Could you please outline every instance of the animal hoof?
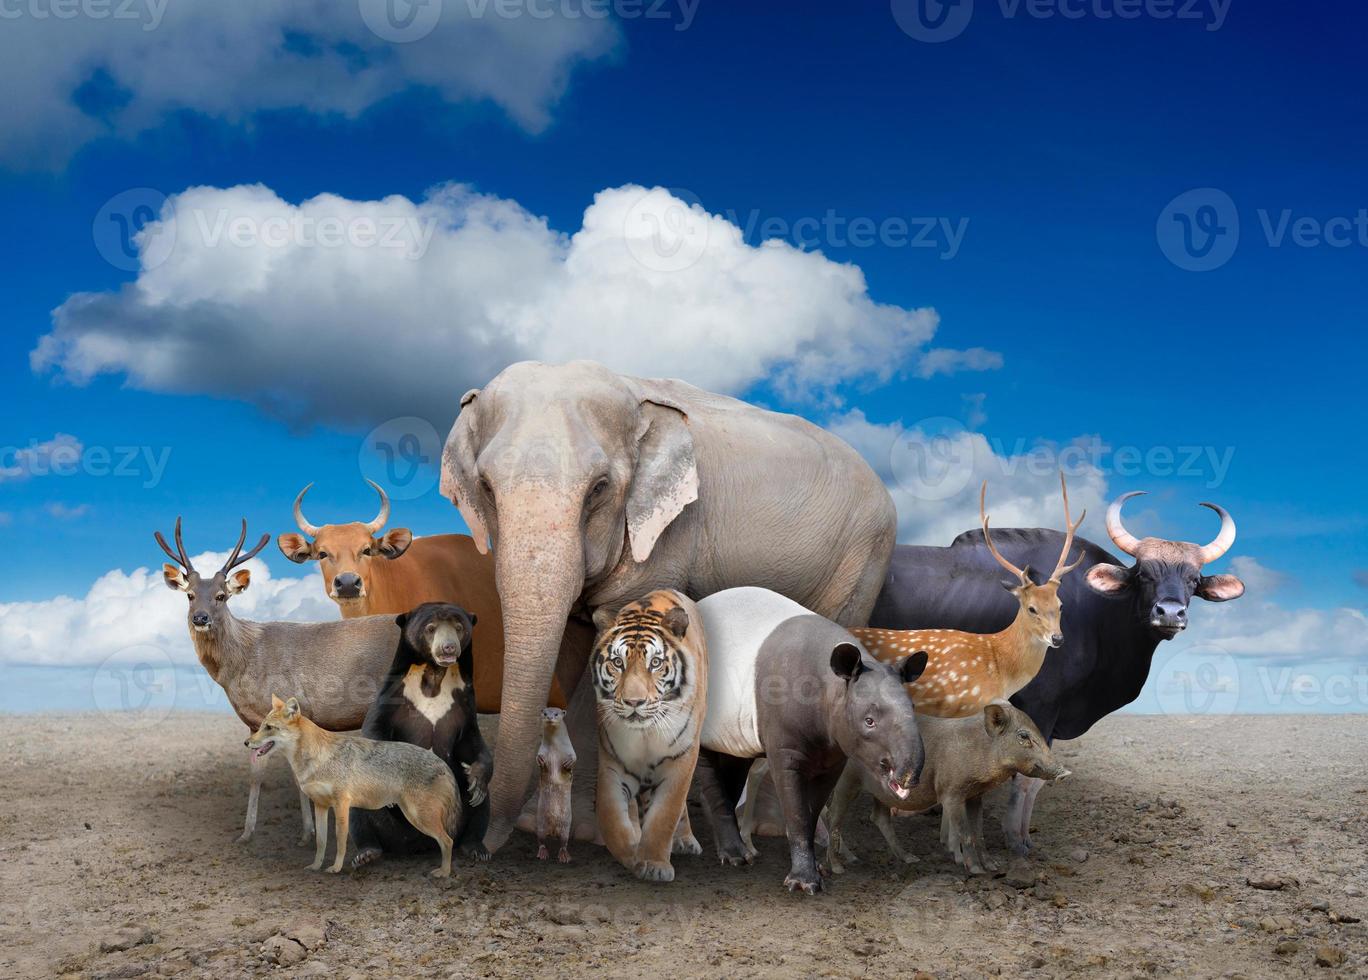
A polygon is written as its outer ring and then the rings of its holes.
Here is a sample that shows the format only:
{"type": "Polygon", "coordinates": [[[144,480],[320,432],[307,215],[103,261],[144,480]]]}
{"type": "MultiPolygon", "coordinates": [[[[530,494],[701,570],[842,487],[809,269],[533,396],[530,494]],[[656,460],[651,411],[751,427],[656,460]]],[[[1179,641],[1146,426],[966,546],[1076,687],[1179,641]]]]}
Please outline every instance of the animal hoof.
{"type": "Polygon", "coordinates": [[[539,845],[536,857],[539,860],[546,860],[549,855],[548,849],[543,845],[539,845]]]}
{"type": "Polygon", "coordinates": [[[314,845],[314,839],[313,834],[309,832],[304,832],[297,840],[297,846],[304,847],[310,847],[314,845]]]}
{"type": "Polygon", "coordinates": [[[701,845],[694,836],[690,835],[677,838],[672,842],[672,853],[681,854],[698,855],[702,854],[702,849],[701,845]]]}
{"type": "Polygon", "coordinates": [[[808,895],[814,895],[823,888],[820,874],[810,876],[806,875],[799,876],[791,874],[784,879],[785,888],[790,892],[801,891],[808,895]]]}
{"type": "Polygon", "coordinates": [[[244,844],[250,841],[252,837],[252,833],[250,832],[244,831],[240,836],[236,838],[236,843],[240,844],[244,844]]]}
{"type": "Polygon", "coordinates": [[[327,873],[332,874],[336,874],[340,873],[344,869],[340,866],[333,865],[326,869],[327,873]]]}
{"type": "Polygon", "coordinates": [[[557,859],[559,863],[566,864],[570,863],[571,858],[567,848],[563,847],[559,850],[557,859]]]}
{"type": "Polygon", "coordinates": [[[360,868],[378,861],[381,857],[383,852],[379,847],[369,847],[361,850],[353,857],[351,863],[353,868],[360,868]]]}
{"type": "Polygon", "coordinates": [[[322,866],[320,862],[316,862],[308,866],[307,866],[305,870],[314,871],[319,871],[322,866]]]}

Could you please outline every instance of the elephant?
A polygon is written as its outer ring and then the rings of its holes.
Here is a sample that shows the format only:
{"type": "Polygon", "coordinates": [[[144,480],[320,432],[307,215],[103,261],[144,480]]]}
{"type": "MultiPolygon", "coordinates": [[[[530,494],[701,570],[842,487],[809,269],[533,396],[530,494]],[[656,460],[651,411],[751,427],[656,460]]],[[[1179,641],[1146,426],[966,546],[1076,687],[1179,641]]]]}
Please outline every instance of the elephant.
{"type": "MultiPolygon", "coordinates": [[[[884,581],[896,538],[896,511],[884,483],[857,452],[835,435],[797,416],[776,413],[672,379],[643,379],[622,375],[590,360],[565,363],[515,362],[482,388],[466,392],[442,454],[440,492],[456,504],[482,554],[492,547],[505,631],[504,700],[496,742],[487,848],[493,853],[506,842],[535,783],[535,757],[552,677],[583,676],[583,664],[556,665],[567,618],[618,608],[656,589],[674,588],[695,599],[735,586],[767,587],[844,626],[865,625],[884,581]]],[[[571,697],[571,715],[588,686],[581,683],[571,697]]]]}

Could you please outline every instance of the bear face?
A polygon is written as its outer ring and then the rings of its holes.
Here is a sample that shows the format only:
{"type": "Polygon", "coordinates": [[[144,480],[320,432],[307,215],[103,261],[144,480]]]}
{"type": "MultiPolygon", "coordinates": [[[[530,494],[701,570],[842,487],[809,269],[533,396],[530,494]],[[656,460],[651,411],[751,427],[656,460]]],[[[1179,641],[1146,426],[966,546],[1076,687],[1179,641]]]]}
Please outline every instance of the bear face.
{"type": "Polygon", "coordinates": [[[456,665],[466,688],[473,684],[472,632],[477,618],[455,604],[434,602],[421,605],[397,617],[396,621],[402,631],[404,648],[410,653],[414,662],[442,670],[456,665]]]}

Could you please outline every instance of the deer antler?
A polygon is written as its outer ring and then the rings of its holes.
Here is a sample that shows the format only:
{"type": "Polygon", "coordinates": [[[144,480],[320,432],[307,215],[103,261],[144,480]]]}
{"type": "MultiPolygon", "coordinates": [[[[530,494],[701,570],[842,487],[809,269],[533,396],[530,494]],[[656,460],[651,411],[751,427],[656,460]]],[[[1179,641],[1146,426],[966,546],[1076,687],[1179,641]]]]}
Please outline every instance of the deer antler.
{"type": "Polygon", "coordinates": [[[246,554],[240,556],[241,549],[245,541],[247,529],[247,522],[243,517],[240,536],[233,550],[224,566],[220,569],[219,574],[223,574],[251,559],[270,541],[270,534],[264,534],[261,539],[253,549],[246,554]]]}
{"type": "Polygon", "coordinates": [[[181,530],[182,518],[178,515],[174,529],[174,538],[177,548],[177,552],[172,551],[160,531],[154,532],[154,538],[163,550],[171,559],[179,564],[186,572],[192,572],[193,568],[185,552],[182,540],[181,530]]]}
{"type": "Polygon", "coordinates": [[[1086,507],[1077,522],[1071,522],[1067,488],[1064,475],[1061,469],[1060,478],[1067,531],[1064,544],[1054,572],[1050,575],[1051,580],[1058,581],[1062,576],[1075,568],[1082,562],[1084,557],[1082,552],[1072,564],[1065,565],[1075,536],[1076,531],[1086,517],[1086,507]]]}
{"type": "Polygon", "coordinates": [[[984,534],[985,543],[993,556],[1004,568],[1024,583],[1030,581],[1025,571],[1014,565],[1003,557],[992,542],[989,527],[989,518],[985,510],[986,496],[986,480],[981,484],[980,507],[981,524],[984,534]]]}

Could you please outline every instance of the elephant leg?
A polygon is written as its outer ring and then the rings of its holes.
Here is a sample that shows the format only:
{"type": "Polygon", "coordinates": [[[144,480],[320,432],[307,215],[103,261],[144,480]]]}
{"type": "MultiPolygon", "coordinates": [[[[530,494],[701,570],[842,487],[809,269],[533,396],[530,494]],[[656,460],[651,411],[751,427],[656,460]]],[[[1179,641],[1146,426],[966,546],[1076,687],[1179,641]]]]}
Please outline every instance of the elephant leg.
{"type": "Polygon", "coordinates": [[[701,794],[719,858],[722,863],[737,866],[753,861],[753,853],[748,851],[741,837],[736,818],[736,809],[751,761],[700,748],[696,774],[701,794]]]}
{"type": "Polygon", "coordinates": [[[574,779],[571,786],[571,835],[574,840],[603,845],[603,840],[595,814],[597,791],[599,742],[595,698],[592,681],[586,674],[582,675],[571,696],[565,720],[567,730],[577,755],[574,779]]]}

